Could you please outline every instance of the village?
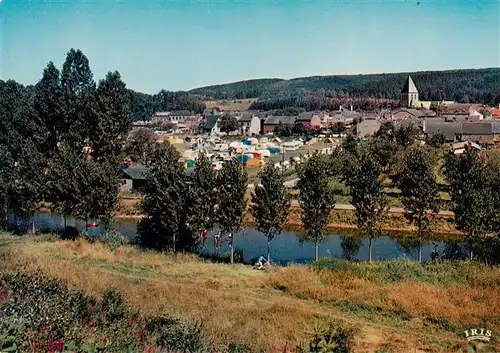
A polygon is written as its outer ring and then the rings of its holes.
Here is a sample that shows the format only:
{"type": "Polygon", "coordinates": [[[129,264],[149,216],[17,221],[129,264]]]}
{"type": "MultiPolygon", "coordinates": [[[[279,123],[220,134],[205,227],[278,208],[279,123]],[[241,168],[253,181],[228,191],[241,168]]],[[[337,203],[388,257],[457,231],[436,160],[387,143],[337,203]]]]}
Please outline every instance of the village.
{"type": "MultiPolygon", "coordinates": [[[[376,134],[384,123],[391,122],[395,127],[412,125],[419,131],[422,143],[436,135],[442,135],[443,140],[455,154],[462,153],[467,145],[479,150],[500,148],[500,107],[489,107],[481,104],[459,103],[444,100],[439,102],[423,101],[419,100],[419,92],[412,78],[409,75],[400,95],[400,107],[394,110],[384,109],[377,111],[355,111],[352,105],[346,107],[340,106],[338,111],[307,111],[294,116],[273,115],[273,112],[245,110],[233,110],[226,106],[206,108],[200,113],[184,111],[156,112],[149,121],[135,121],[133,130],[146,129],[154,131],[158,144],[167,141],[180,150],[188,173],[194,168],[196,159],[200,152],[205,152],[212,161],[212,165],[216,171],[221,168],[224,161],[235,158],[238,163],[245,164],[251,178],[269,161],[274,163],[275,167],[285,172],[304,161],[314,150],[324,154],[330,154],[348,132],[358,137],[360,143],[364,143],[376,134]],[[223,131],[221,122],[226,118],[235,119],[238,127],[232,131],[223,131]],[[287,136],[279,133],[283,130],[293,131],[298,128],[306,133],[299,135],[291,133],[287,136]]],[[[124,169],[122,190],[130,191],[141,185],[145,179],[147,168],[143,164],[130,162],[124,169]]]]}

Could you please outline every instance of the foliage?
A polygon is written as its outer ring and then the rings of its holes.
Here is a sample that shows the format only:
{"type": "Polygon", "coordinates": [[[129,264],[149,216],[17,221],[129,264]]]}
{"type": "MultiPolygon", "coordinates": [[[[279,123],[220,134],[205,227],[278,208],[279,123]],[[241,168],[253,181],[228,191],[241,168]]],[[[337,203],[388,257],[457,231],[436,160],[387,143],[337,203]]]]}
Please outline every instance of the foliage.
{"type": "Polygon", "coordinates": [[[217,181],[217,176],[216,172],[213,168],[210,160],[205,153],[200,153],[196,161],[194,171],[190,179],[188,187],[188,206],[189,212],[187,216],[191,228],[197,231],[204,231],[212,229],[216,219],[216,206],[218,202],[217,181]]]}
{"type": "Polygon", "coordinates": [[[227,234],[231,234],[230,244],[231,260],[232,264],[234,261],[234,233],[242,227],[243,221],[243,216],[246,209],[246,202],[245,195],[247,187],[248,174],[244,166],[239,164],[235,160],[231,160],[224,163],[222,169],[219,171],[217,180],[219,197],[219,203],[217,220],[223,233],[227,234]]]}
{"type": "Polygon", "coordinates": [[[144,246],[162,250],[175,251],[193,246],[194,238],[192,232],[186,227],[186,197],[187,189],[183,179],[183,166],[180,160],[180,155],[173,145],[166,144],[155,151],[152,161],[152,165],[149,171],[144,188],[144,198],[140,206],[141,210],[145,216],[138,224],[137,229],[139,243],[144,246]]]}
{"type": "Polygon", "coordinates": [[[438,187],[435,180],[434,171],[436,163],[428,149],[417,146],[408,149],[404,157],[402,169],[395,178],[396,184],[401,191],[401,200],[405,210],[405,218],[417,227],[417,237],[419,241],[419,262],[421,262],[421,246],[423,238],[431,234],[430,226],[432,215],[429,211],[437,213],[439,205],[438,187]]]}
{"type": "Polygon", "coordinates": [[[441,133],[437,133],[428,139],[427,143],[431,146],[435,148],[441,148],[444,144],[446,141],[446,137],[441,133]]]}
{"type": "Polygon", "coordinates": [[[274,237],[280,234],[286,223],[291,201],[291,196],[288,192],[284,184],[284,178],[282,174],[272,163],[268,163],[263,170],[259,173],[260,181],[260,185],[256,186],[252,196],[252,201],[251,212],[257,224],[257,229],[263,233],[267,238],[267,255],[268,263],[270,263],[270,248],[269,243],[274,237]]]}
{"type": "Polygon", "coordinates": [[[149,165],[155,149],[156,143],[156,139],[153,131],[150,129],[141,128],[132,131],[128,137],[124,147],[124,151],[127,156],[134,162],[141,163],[145,165],[149,165]]]}
{"type": "Polygon", "coordinates": [[[488,186],[488,178],[487,165],[476,150],[467,145],[464,153],[459,155],[447,154],[445,160],[445,174],[450,186],[450,190],[457,229],[466,232],[470,244],[471,250],[470,255],[472,259],[472,247],[475,242],[483,238],[493,230],[496,211],[495,208],[495,195],[488,186]]]}
{"type": "Polygon", "coordinates": [[[299,202],[302,209],[302,222],[306,231],[303,238],[315,242],[316,252],[316,260],[318,260],[318,243],[323,241],[328,223],[328,218],[335,204],[334,192],[328,186],[329,179],[328,170],[328,162],[323,156],[316,152],[298,169],[298,177],[299,175],[298,187],[300,191],[299,202]]]}
{"type": "Polygon", "coordinates": [[[360,153],[360,157],[346,169],[342,179],[350,189],[352,197],[352,204],[355,208],[356,224],[361,231],[369,238],[369,262],[371,262],[371,243],[372,239],[380,234],[382,218],[385,216],[387,203],[385,196],[382,192],[382,184],[380,180],[381,167],[373,157],[369,150],[365,150],[360,153]]]}
{"type": "MultiPolygon", "coordinates": [[[[281,109],[285,107],[301,107],[309,110],[322,109],[328,100],[358,97],[385,98],[399,101],[400,92],[409,73],[386,74],[352,75],[340,75],[299,78],[289,80],[273,79],[250,80],[215,86],[210,86],[194,89],[190,93],[203,96],[208,96],[214,99],[233,99],[237,96],[250,98],[261,98],[254,104],[254,108],[281,109]],[[279,104],[288,100],[287,104],[279,104]]],[[[410,74],[418,86],[421,100],[439,101],[443,99],[448,99],[461,102],[471,102],[495,105],[500,103],[499,87],[500,77],[500,70],[496,68],[490,69],[460,70],[415,72],[410,74]]]]}
{"type": "Polygon", "coordinates": [[[412,145],[417,137],[418,133],[418,129],[411,123],[407,125],[401,125],[394,130],[393,134],[396,145],[403,149],[407,148],[412,145]]]}
{"type": "Polygon", "coordinates": [[[354,337],[357,331],[351,328],[347,328],[341,327],[334,323],[331,322],[324,326],[316,325],[314,328],[308,343],[307,343],[302,347],[297,347],[297,353],[347,353],[352,352],[351,348],[353,344],[354,337]]]}
{"type": "Polygon", "coordinates": [[[100,300],[86,296],[81,291],[69,291],[66,283],[45,278],[39,274],[30,275],[18,274],[0,274],[0,285],[3,289],[0,306],[0,351],[58,352],[67,351],[93,352],[97,350],[101,352],[158,352],[165,349],[194,352],[205,352],[207,348],[203,341],[202,328],[200,323],[190,324],[163,314],[152,317],[141,317],[129,310],[120,293],[110,288],[104,290],[100,300]]]}
{"type": "Polygon", "coordinates": [[[224,132],[229,133],[238,129],[239,125],[237,119],[233,116],[227,113],[224,113],[219,120],[218,125],[221,131],[224,132]]]}
{"type": "Polygon", "coordinates": [[[342,236],[341,239],[341,243],[340,245],[342,249],[344,258],[347,260],[355,260],[355,257],[359,251],[360,248],[362,244],[362,240],[360,237],[352,236],[342,236]]]}

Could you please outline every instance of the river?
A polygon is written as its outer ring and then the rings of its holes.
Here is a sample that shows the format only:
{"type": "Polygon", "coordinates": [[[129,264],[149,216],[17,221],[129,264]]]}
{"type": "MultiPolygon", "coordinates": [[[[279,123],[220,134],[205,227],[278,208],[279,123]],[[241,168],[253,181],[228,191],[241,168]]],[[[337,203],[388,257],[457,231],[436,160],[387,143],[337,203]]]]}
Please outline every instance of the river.
{"type": "MultiPolygon", "coordinates": [[[[292,231],[284,231],[271,242],[271,257],[273,262],[282,264],[291,263],[306,263],[314,260],[314,244],[306,242],[301,243],[299,239],[299,233],[292,231]]],[[[337,232],[329,234],[319,247],[319,257],[349,258],[362,261],[367,259],[368,253],[368,239],[360,239],[358,243],[351,241],[352,237],[337,232]]],[[[372,243],[372,260],[376,261],[406,258],[411,259],[416,259],[417,251],[404,241],[406,237],[397,237],[386,234],[374,239],[372,243]]],[[[235,249],[242,249],[245,262],[266,254],[266,237],[255,229],[247,228],[235,235],[235,249]]],[[[63,217],[48,213],[37,213],[35,220],[36,230],[47,231],[63,227],[64,223],[63,217]]],[[[136,220],[118,220],[109,226],[132,240],[136,237],[136,220]]],[[[208,232],[207,239],[203,249],[205,252],[222,254],[228,251],[227,241],[223,241],[219,248],[214,248],[213,239],[217,229],[208,232]]],[[[426,262],[433,250],[442,250],[446,243],[442,241],[433,241],[424,245],[422,249],[422,259],[426,262]]],[[[85,228],[85,223],[68,217],[67,226],[74,226],[80,230],[85,228]]],[[[98,228],[89,228],[89,232],[93,232],[97,235],[104,233],[104,228],[101,224],[98,228]]],[[[30,222],[18,222],[19,226],[30,227],[30,222]]]]}

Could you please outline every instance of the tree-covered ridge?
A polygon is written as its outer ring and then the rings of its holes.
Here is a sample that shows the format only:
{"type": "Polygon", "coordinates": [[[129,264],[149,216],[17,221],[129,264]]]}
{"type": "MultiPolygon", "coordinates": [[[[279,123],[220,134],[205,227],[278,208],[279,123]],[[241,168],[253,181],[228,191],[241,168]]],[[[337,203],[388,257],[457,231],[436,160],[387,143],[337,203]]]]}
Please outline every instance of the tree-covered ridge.
{"type": "Polygon", "coordinates": [[[266,79],[243,81],[227,84],[203,87],[191,90],[190,93],[215,99],[240,99],[245,98],[282,99],[292,96],[302,95],[312,92],[316,93],[319,97],[334,98],[361,97],[399,99],[401,90],[408,75],[411,75],[420,93],[420,100],[454,100],[460,102],[473,102],[496,105],[500,102],[500,68],[488,68],[484,69],[474,69],[439,71],[430,71],[378,74],[317,76],[298,78],[288,80],[272,79],[266,79]]]}

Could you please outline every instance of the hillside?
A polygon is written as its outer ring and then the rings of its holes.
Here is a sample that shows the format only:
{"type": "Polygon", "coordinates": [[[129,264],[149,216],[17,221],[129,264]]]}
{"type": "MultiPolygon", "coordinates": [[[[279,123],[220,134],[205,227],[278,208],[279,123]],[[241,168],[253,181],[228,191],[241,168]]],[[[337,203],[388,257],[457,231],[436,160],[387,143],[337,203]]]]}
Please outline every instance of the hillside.
{"type": "Polygon", "coordinates": [[[313,266],[274,267],[269,271],[258,271],[243,265],[226,265],[207,262],[190,255],[167,255],[151,251],[144,251],[129,245],[112,247],[99,243],[90,244],[82,239],[75,241],[60,241],[53,237],[18,237],[0,234],[0,290],[2,275],[20,272],[29,274],[40,273],[48,277],[67,281],[70,287],[82,290],[91,297],[99,297],[103,289],[111,287],[119,291],[132,311],[144,315],[173,314],[191,321],[202,320],[205,340],[222,345],[233,342],[250,345],[249,349],[231,352],[279,352],[285,342],[290,348],[304,341],[313,329],[333,320],[345,327],[354,327],[357,331],[352,352],[436,352],[450,353],[464,350],[463,329],[486,323],[493,332],[498,332],[500,325],[498,286],[500,277],[499,269],[475,263],[457,262],[430,263],[422,265],[406,261],[380,262],[371,265],[334,260],[324,260],[313,266]]]}
{"type": "Polygon", "coordinates": [[[485,69],[474,69],[439,71],[428,71],[380,74],[316,76],[297,78],[288,80],[272,79],[258,79],[204,87],[193,89],[190,93],[212,99],[242,99],[247,98],[276,99],[305,94],[313,92],[321,96],[329,98],[364,97],[398,99],[402,87],[408,75],[411,75],[419,90],[421,100],[435,100],[444,99],[465,102],[478,102],[486,104],[500,104],[500,68],[487,68],[485,69]]]}

